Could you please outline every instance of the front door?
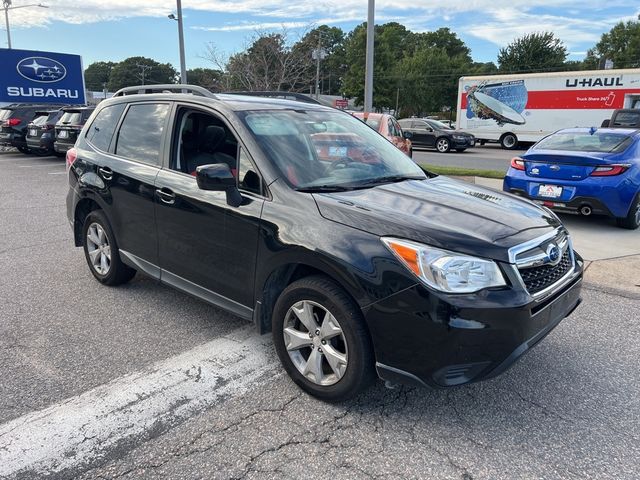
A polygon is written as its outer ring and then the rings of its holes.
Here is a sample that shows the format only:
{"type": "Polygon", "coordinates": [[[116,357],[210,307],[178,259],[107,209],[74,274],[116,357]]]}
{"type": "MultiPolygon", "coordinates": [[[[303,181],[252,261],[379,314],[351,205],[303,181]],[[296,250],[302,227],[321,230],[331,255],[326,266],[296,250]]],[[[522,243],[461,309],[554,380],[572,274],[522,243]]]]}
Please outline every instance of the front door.
{"type": "MultiPolygon", "coordinates": [[[[241,187],[242,205],[235,207],[228,206],[225,192],[206,191],[198,188],[194,172],[198,166],[225,162],[237,178],[246,175],[238,159],[246,157],[234,133],[222,117],[184,105],[177,109],[174,123],[171,155],[168,167],[161,170],[156,180],[156,214],[158,227],[159,253],[162,280],[247,318],[251,316],[254,299],[254,280],[260,216],[264,198],[241,187]]],[[[254,172],[253,182],[260,185],[259,176],[254,172]]]]}

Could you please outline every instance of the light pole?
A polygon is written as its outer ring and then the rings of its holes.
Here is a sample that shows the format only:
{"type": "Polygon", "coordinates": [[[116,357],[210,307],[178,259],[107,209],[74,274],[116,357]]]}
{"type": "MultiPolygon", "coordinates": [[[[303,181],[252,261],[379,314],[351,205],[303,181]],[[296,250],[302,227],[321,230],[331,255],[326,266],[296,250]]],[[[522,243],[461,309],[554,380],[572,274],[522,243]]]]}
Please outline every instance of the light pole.
{"type": "Polygon", "coordinates": [[[7,38],[8,49],[12,48],[10,32],[9,18],[8,11],[20,8],[35,7],[45,8],[49,8],[48,6],[41,4],[30,4],[26,5],[12,6],[12,0],[2,0],[4,12],[5,12],[5,22],[6,26],[7,38]]]}
{"type": "Polygon", "coordinates": [[[187,84],[186,64],[185,59],[184,44],[183,21],[181,2],[181,0],[177,0],[177,15],[171,14],[167,17],[178,22],[179,39],[180,61],[180,69],[181,73],[180,75],[182,84],[187,84]]]}
{"type": "Polygon", "coordinates": [[[366,113],[370,113],[373,108],[373,80],[374,58],[374,38],[375,32],[374,27],[375,5],[375,0],[368,0],[367,34],[366,45],[366,65],[365,78],[364,111],[366,113]]]}

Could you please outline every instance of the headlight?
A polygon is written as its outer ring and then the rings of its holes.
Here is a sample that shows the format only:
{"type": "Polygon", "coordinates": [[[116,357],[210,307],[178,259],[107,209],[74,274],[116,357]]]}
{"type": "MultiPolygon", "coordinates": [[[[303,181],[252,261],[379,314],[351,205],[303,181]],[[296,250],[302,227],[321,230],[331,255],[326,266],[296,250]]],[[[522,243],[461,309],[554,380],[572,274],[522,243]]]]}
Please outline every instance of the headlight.
{"type": "Polygon", "coordinates": [[[472,293],[488,287],[498,287],[506,285],[503,275],[495,262],[488,260],[460,254],[405,240],[385,237],[381,240],[402,263],[427,285],[437,290],[448,293],[472,293]]]}

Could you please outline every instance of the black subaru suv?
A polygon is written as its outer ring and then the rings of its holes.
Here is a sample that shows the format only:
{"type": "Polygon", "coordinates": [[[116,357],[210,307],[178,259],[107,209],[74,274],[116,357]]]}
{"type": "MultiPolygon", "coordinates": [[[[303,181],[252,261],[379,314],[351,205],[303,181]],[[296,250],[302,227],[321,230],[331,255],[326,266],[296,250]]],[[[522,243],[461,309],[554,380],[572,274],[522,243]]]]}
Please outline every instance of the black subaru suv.
{"type": "Polygon", "coordinates": [[[74,148],[67,153],[69,184],[67,211],[76,246],[83,247],[90,271],[99,282],[110,286],[129,281],[138,271],[253,322],[260,333],[271,331],[280,361],[295,383],[314,396],[333,401],[345,399],[363,390],[377,375],[388,381],[447,388],[497,376],[538,342],[579,305],[583,263],[572,247],[571,237],[553,212],[521,198],[425,172],[383,137],[347,113],[326,107],[287,100],[212,94],[197,86],[127,87],[100,104],[83,129],[74,148]],[[348,146],[325,147],[328,139],[349,137],[348,146]]]}
{"type": "Polygon", "coordinates": [[[33,121],[28,124],[26,138],[27,146],[31,153],[41,156],[54,154],[55,126],[65,112],[61,109],[54,110],[45,110],[36,112],[33,121]]]}
{"type": "Polygon", "coordinates": [[[77,138],[85,123],[96,107],[72,107],[64,109],[62,115],[55,126],[55,130],[54,151],[62,156],[75,144],[77,138]]]}
{"type": "Polygon", "coordinates": [[[21,153],[29,153],[30,151],[27,144],[26,137],[29,123],[33,120],[37,112],[44,109],[51,108],[50,106],[33,104],[13,104],[0,108],[0,146],[8,146],[17,148],[21,153]]]}

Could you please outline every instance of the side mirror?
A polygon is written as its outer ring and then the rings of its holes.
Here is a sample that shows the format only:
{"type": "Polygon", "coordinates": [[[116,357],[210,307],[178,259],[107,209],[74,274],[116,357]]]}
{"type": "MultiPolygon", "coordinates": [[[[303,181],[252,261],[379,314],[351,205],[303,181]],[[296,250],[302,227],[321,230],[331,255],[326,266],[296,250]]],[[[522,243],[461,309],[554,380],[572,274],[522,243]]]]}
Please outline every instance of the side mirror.
{"type": "Polygon", "coordinates": [[[411,139],[413,137],[413,133],[409,131],[403,131],[403,137],[406,139],[411,139]]]}
{"type": "Polygon", "coordinates": [[[242,198],[237,187],[236,179],[232,173],[230,167],[226,164],[221,163],[217,164],[203,165],[196,168],[196,178],[199,189],[210,191],[225,191],[228,204],[237,208],[242,202],[242,198]]]}
{"type": "Polygon", "coordinates": [[[428,132],[433,132],[434,130],[433,128],[429,127],[425,127],[425,130],[428,132]]]}

